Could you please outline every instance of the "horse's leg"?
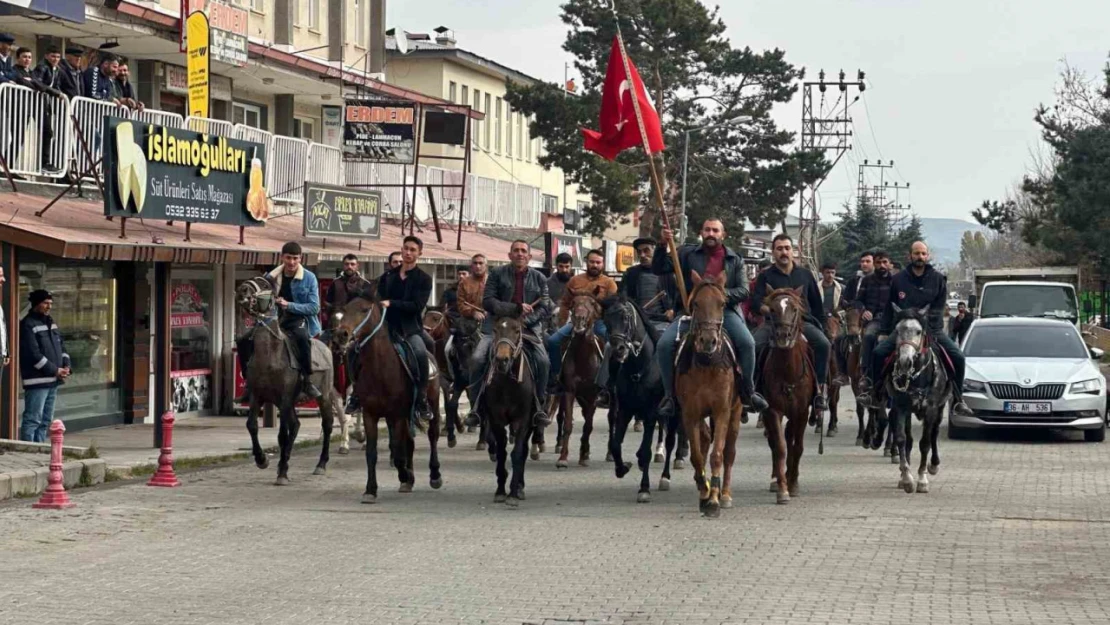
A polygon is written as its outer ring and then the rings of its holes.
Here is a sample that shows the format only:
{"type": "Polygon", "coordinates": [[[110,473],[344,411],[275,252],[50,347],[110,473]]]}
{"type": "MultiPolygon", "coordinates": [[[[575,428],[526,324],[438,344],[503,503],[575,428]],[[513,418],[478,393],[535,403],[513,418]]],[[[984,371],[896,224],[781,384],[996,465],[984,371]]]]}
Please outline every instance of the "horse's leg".
{"type": "Polygon", "coordinates": [[[330,459],[330,445],[335,419],[335,408],[338,401],[334,389],[328,387],[327,391],[321,399],[319,404],[320,410],[322,430],[322,444],[321,451],[317,466],[314,470],[314,475],[322,475],[326,474],[327,465],[330,459]]]}
{"type": "MultiPolygon", "coordinates": [[[[788,426],[793,434],[790,438],[787,463],[787,483],[790,497],[795,497],[799,495],[800,462],[804,449],[804,438],[807,428],[800,423],[804,422],[804,417],[799,416],[798,418],[791,418],[788,426]]],[[[810,411],[809,405],[807,401],[806,413],[810,411]]]]}
{"type": "Polygon", "coordinates": [[[403,493],[409,493],[412,489],[408,479],[407,468],[407,458],[408,420],[404,415],[390,423],[390,446],[393,465],[397,472],[400,485],[398,492],[403,493]]]}
{"type": "Polygon", "coordinates": [[[724,468],[721,492],[721,508],[731,508],[733,504],[731,489],[732,470],[735,462],[737,442],[743,407],[739,402],[733,402],[728,422],[728,427],[724,450],[724,468]]]}
{"type": "MultiPolygon", "coordinates": [[[[665,437],[665,456],[663,464],[663,470],[658,489],[662,491],[670,490],[672,454],[675,450],[679,427],[677,417],[673,417],[665,424],[660,424],[661,429],[665,428],[666,432],[665,437]]],[[[656,411],[653,405],[649,410],[656,411]]]]}
{"type": "Polygon", "coordinates": [[[891,412],[890,426],[894,439],[892,450],[892,455],[896,455],[899,464],[901,477],[899,483],[906,493],[913,493],[915,486],[914,480],[909,468],[909,462],[906,432],[908,428],[907,424],[911,421],[911,415],[897,405],[891,412]]]}
{"type": "Polygon", "coordinates": [[[609,419],[614,422],[611,428],[608,443],[608,454],[614,461],[615,474],[617,478],[622,478],[630,471],[631,463],[625,463],[623,459],[622,446],[634,414],[624,406],[618,405],[609,410],[609,419]]]}
{"type": "Polygon", "coordinates": [[[938,409],[934,417],[934,424],[930,431],[932,459],[928,469],[929,474],[936,476],[939,473],[940,459],[937,443],[940,423],[943,417],[943,409],[938,409]]]}
{"type": "MultiPolygon", "coordinates": [[[[440,469],[441,465],[438,456],[438,441],[440,434],[440,428],[443,422],[443,418],[440,412],[438,398],[438,393],[433,392],[433,396],[429,398],[429,404],[433,417],[427,432],[430,449],[429,466],[430,475],[429,480],[430,487],[434,489],[438,489],[442,487],[443,481],[440,469]]],[[[452,427],[449,423],[447,426],[449,433],[452,427]]]]}
{"type": "Polygon", "coordinates": [[[924,417],[922,429],[922,434],[919,444],[920,457],[918,471],[916,492],[921,493],[929,493],[929,484],[927,474],[927,469],[932,441],[931,431],[935,426],[933,422],[932,410],[930,409],[924,417]]]}
{"type": "Polygon", "coordinates": [[[709,499],[704,512],[707,517],[715,518],[720,516],[720,498],[722,486],[724,463],[724,454],[731,418],[731,401],[723,406],[716,406],[710,417],[710,426],[712,430],[712,438],[709,446],[710,450],[709,457],[711,471],[709,499]]]}
{"type": "Polygon", "coordinates": [[[841,386],[831,386],[829,392],[829,411],[830,415],[829,424],[826,430],[826,436],[830,438],[834,437],[838,432],[838,415],[837,411],[839,402],[841,386]]]}
{"type": "Polygon", "coordinates": [[[258,399],[252,394],[251,402],[248,411],[248,415],[246,426],[251,438],[252,452],[256,465],[260,469],[264,469],[268,468],[269,463],[268,459],[263,451],[258,438],[258,415],[261,405],[258,399]]]}
{"type": "Polygon", "coordinates": [[[290,403],[292,399],[284,400],[279,412],[279,455],[278,474],[274,485],[285,485],[289,483],[288,473],[289,461],[292,447],[293,425],[292,421],[293,411],[290,403]]]}
{"type": "Polygon", "coordinates": [[[497,479],[497,488],[495,494],[495,503],[504,503],[507,499],[506,495],[505,484],[508,477],[508,472],[505,465],[508,456],[507,449],[507,444],[508,434],[505,426],[492,426],[493,449],[496,459],[496,467],[495,471],[497,479]]]}
{"type": "Polygon", "coordinates": [[[569,465],[568,459],[569,451],[569,441],[573,431],[573,406],[574,398],[572,393],[568,392],[564,392],[560,397],[560,415],[562,424],[559,441],[559,450],[560,454],[556,464],[557,469],[567,468],[569,465]]]}
{"type": "MultiPolygon", "coordinates": [[[[475,445],[475,450],[479,451],[486,450],[490,445],[489,440],[490,432],[488,424],[488,419],[483,413],[479,419],[479,433],[478,440],[475,445]]],[[[495,451],[491,448],[489,453],[491,461],[494,460],[495,451]]]]}
{"type": "Polygon", "coordinates": [[[705,455],[702,445],[702,438],[699,431],[702,426],[702,414],[691,407],[692,401],[682,405],[683,417],[683,422],[687,431],[693,430],[694,434],[690,439],[690,457],[695,481],[699,494],[699,510],[704,513],[709,499],[709,485],[705,475],[705,455]]]}
{"type": "Polygon", "coordinates": [[[684,468],[686,459],[689,457],[689,438],[682,424],[680,422],[677,434],[677,448],[675,454],[674,468],[677,470],[684,468]]]}
{"type": "Polygon", "coordinates": [[[769,416],[764,421],[764,427],[767,434],[768,443],[772,453],[772,480],[770,490],[777,493],[776,501],[780,504],[784,504],[790,501],[786,477],[786,462],[787,454],[786,435],[783,429],[783,414],[776,410],[770,410],[765,413],[769,416]]]}
{"type": "MultiPolygon", "coordinates": [[[[857,401],[855,405],[858,423],[858,432],[855,445],[861,447],[865,446],[867,438],[867,430],[865,424],[865,415],[866,409],[857,401]]],[[[854,390],[854,396],[858,396],[858,392],[854,390]]]]}
{"type": "MultiPolygon", "coordinates": [[[[377,419],[367,417],[366,422],[370,423],[373,427],[367,429],[367,439],[365,445],[365,455],[367,470],[367,477],[366,488],[362,498],[362,503],[371,504],[376,503],[378,490],[378,485],[376,477],[376,465],[378,450],[378,434],[377,419]]],[[[358,412],[362,414],[364,410],[358,412]]]]}
{"type": "Polygon", "coordinates": [[[458,417],[458,392],[453,383],[449,383],[442,387],[444,403],[443,410],[446,417],[446,431],[449,448],[453,448],[457,445],[456,424],[458,417]]]}
{"type": "Polygon", "coordinates": [[[638,466],[641,471],[641,483],[637,499],[638,503],[646,503],[651,501],[650,484],[650,471],[652,460],[652,454],[655,438],[655,431],[658,419],[654,411],[650,407],[643,414],[641,421],[644,424],[640,447],[637,453],[638,466]]]}
{"type": "Polygon", "coordinates": [[[529,424],[532,416],[529,414],[516,423],[509,426],[516,431],[515,442],[511,453],[512,467],[512,478],[510,484],[509,496],[506,501],[507,506],[517,507],[521,500],[525,499],[524,486],[524,472],[529,450],[531,435],[529,424]]]}
{"type": "MultiPolygon", "coordinates": [[[[666,434],[666,428],[661,424],[657,424],[658,434],[654,458],[654,462],[661,463],[668,459],[666,452],[667,452],[665,440],[666,434]]],[[[645,419],[649,418],[647,415],[645,419]]]]}
{"type": "MultiPolygon", "coordinates": [[[[612,406],[606,411],[608,429],[607,431],[611,441],[611,439],[615,431],[616,423],[616,411],[620,407],[614,402],[612,406]]],[[[633,413],[633,422],[641,427],[635,429],[635,431],[642,431],[642,425],[637,414],[633,413]]],[[[612,462],[614,459],[612,452],[607,450],[606,458],[606,462],[612,462]]],[[[596,411],[596,399],[594,405],[596,411]]]]}
{"type": "MultiPolygon", "coordinates": [[[[596,398],[588,400],[582,404],[582,412],[584,421],[580,445],[579,465],[584,467],[589,466],[590,454],[590,438],[594,425],[594,416],[596,409],[596,398]]],[[[571,405],[573,406],[573,400],[571,405]]]]}

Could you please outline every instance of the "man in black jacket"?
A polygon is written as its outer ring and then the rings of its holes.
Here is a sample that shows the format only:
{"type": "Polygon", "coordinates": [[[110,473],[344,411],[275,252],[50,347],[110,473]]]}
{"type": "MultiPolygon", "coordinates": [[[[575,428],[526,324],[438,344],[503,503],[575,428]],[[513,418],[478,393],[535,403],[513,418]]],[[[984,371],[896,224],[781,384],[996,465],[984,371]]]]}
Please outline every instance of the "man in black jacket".
{"type": "MultiPolygon", "coordinates": [[[[772,252],[774,264],[757,277],[751,303],[751,311],[765,314],[762,307],[764,296],[768,293],[768,289],[803,288],[803,302],[807,308],[804,324],[802,330],[805,338],[814,351],[814,364],[818,381],[818,392],[813,405],[818,410],[827,410],[827,389],[829,354],[831,345],[823,329],[822,319],[824,312],[822,293],[811,271],[794,263],[792,238],[785,234],[779,234],[772,240],[772,252]]],[[[770,342],[773,330],[771,323],[765,323],[756,330],[755,341],[758,351],[762,351],[770,342]]],[[[845,376],[841,374],[831,383],[842,386],[847,383],[845,376]]]]}
{"type": "Polygon", "coordinates": [[[883,321],[889,302],[891,285],[893,277],[889,255],[884,251],[876,251],[874,255],[874,271],[863,279],[852,303],[854,307],[861,311],[861,319],[864,325],[863,330],[861,360],[861,368],[865,379],[870,379],[870,365],[873,352],[883,325],[883,321]]]}
{"type": "Polygon", "coordinates": [[[65,57],[60,63],[60,74],[58,88],[64,94],[71,99],[83,95],[83,83],[80,66],[83,53],[83,49],[76,47],[67,47],[65,50],[65,57]]]}
{"type": "Polygon", "coordinates": [[[45,290],[39,289],[31,292],[29,297],[31,308],[20,324],[20,371],[25,392],[24,405],[20,429],[20,439],[29,442],[46,442],[49,425],[53,419],[57,388],[71,373],[69,356],[66,352],[61,334],[50,313],[53,302],[52,294],[45,290]]]}
{"type": "Polygon", "coordinates": [[[656,242],[651,238],[639,238],[632,242],[641,263],[626,270],[619,287],[619,292],[642,307],[653,301],[651,306],[643,309],[647,319],[659,335],[664,331],[674,319],[673,298],[670,288],[673,284],[673,274],[658,275],[653,272],[652,266],[656,242]]]}
{"type": "Polygon", "coordinates": [[[957,306],[957,315],[950,320],[950,338],[958,344],[962,342],[967,333],[974,318],[973,314],[967,310],[965,302],[959,302],[957,306]]]}
{"type": "Polygon", "coordinates": [[[501,266],[489,272],[483,294],[483,307],[488,313],[483,322],[483,337],[474,351],[471,363],[471,396],[474,402],[471,411],[476,412],[484,386],[492,343],[493,322],[496,317],[509,316],[520,316],[525,330],[524,351],[530,362],[534,377],[537,407],[533,420],[536,426],[545,427],[551,420],[544,410],[550,365],[542,337],[542,327],[554,307],[548,295],[547,278],[541,272],[528,266],[531,259],[530,244],[523,240],[512,241],[509,256],[510,264],[501,266]]]}
{"type": "MultiPolygon", "coordinates": [[[[554,273],[547,279],[548,294],[553,304],[561,300],[567,284],[574,275],[572,264],[574,259],[569,253],[563,252],[556,256],[554,273]]],[[[557,310],[556,309],[548,320],[545,334],[549,335],[560,328],[557,322],[557,310]]]]}
{"type": "Polygon", "coordinates": [[[430,421],[431,415],[427,402],[426,389],[429,377],[429,353],[434,353],[434,343],[423,328],[423,313],[433,289],[432,277],[416,266],[422,251],[423,243],[421,239],[411,235],[404,238],[401,254],[402,264],[386,273],[378,282],[377,293],[381,304],[386,310],[386,321],[392,335],[405,339],[417,362],[415,374],[416,400],[415,410],[418,419],[424,422],[430,421]]]}
{"type": "MultiPolygon", "coordinates": [[[[925,242],[917,241],[911,246],[910,265],[891,280],[890,299],[883,317],[884,331],[889,337],[877,346],[873,352],[871,366],[871,380],[876,384],[880,383],[886,361],[897,348],[897,338],[893,332],[896,320],[893,308],[895,304],[901,309],[913,308],[928,309],[928,326],[925,330],[947,353],[952,362],[954,370],[953,391],[955,402],[953,409],[957,414],[970,416],[972,413],[961,397],[964,378],[965,360],[960,349],[944,331],[943,316],[946,306],[948,289],[946,277],[929,264],[929,251],[925,242]]],[[[873,402],[871,384],[865,383],[858,401],[870,406],[873,402]]]]}
{"type": "Polygon", "coordinates": [[[843,300],[849,303],[855,301],[860,287],[864,279],[874,272],[877,261],[876,255],[879,253],[868,250],[861,253],[858,260],[859,269],[857,273],[848,283],[843,293],[843,300]]]}
{"type": "MultiPolygon", "coordinates": [[[[754,389],[755,371],[755,341],[738,311],[739,305],[749,296],[742,258],[722,244],[726,234],[721,220],[709,219],[703,223],[701,233],[702,245],[687,245],[678,250],[681,272],[688,295],[693,289],[692,272],[696,272],[704,278],[725,273],[727,278],[725,289],[727,298],[723,321],[723,329],[730,339],[745,378],[740,392],[746,406],[755,411],[761,411],[767,408],[766,400],[754,389]]],[[[674,354],[679,328],[679,320],[675,320],[667,328],[660,339],[657,357],[664,382],[665,396],[658,413],[661,418],[670,418],[674,413],[673,389],[674,371],[674,354]]],[[[674,273],[674,266],[668,248],[674,244],[672,231],[664,227],[662,234],[662,245],[655,249],[652,265],[654,273],[661,276],[674,273]]],[[[676,309],[685,304],[677,303],[676,309]]]]}

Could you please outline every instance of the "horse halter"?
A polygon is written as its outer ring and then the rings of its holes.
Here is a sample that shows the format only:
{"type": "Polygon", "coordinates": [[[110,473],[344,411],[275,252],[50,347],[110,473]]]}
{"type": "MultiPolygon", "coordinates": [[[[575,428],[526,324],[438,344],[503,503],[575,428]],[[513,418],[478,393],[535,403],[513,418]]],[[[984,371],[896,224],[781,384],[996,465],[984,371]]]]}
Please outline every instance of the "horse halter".
{"type": "MultiPolygon", "coordinates": [[[[715,353],[721,349],[724,343],[723,336],[723,314],[721,320],[717,321],[707,321],[699,320],[691,314],[690,336],[696,337],[699,331],[708,331],[716,340],[714,349],[710,354],[715,353]]],[[[701,282],[690,294],[689,298],[690,306],[686,307],[692,312],[692,306],[695,299],[695,295],[703,288],[713,288],[721,292],[727,302],[727,294],[724,288],[717,284],[712,282],[701,282]]]]}
{"type": "MultiPolygon", "coordinates": [[[[637,340],[624,334],[610,331],[609,335],[610,341],[618,345],[623,344],[628,347],[630,355],[638,358],[646,342],[646,330],[639,333],[639,339],[637,340]]],[[[638,317],[631,303],[626,302],[620,305],[620,309],[625,328],[629,328],[631,332],[640,328],[641,325],[638,317]]]]}
{"type": "Polygon", "coordinates": [[[435,316],[439,319],[431,326],[424,325],[423,328],[430,334],[432,333],[445,323],[447,318],[443,312],[437,311],[429,311],[428,316],[435,316]]]}
{"type": "Polygon", "coordinates": [[[918,357],[928,354],[928,337],[926,333],[922,332],[921,338],[917,341],[900,340],[897,345],[899,349],[904,346],[909,346],[914,348],[915,352],[910,371],[904,376],[892,376],[891,383],[897,392],[903,393],[907,392],[912,382],[921,376],[933,363],[933,357],[927,357],[921,367],[917,367],[918,357]],[[898,378],[904,377],[905,381],[905,385],[898,385],[898,378]]]}
{"type": "Polygon", "coordinates": [[[241,288],[245,287],[250,291],[245,294],[247,298],[246,311],[249,315],[256,318],[260,318],[268,316],[273,307],[274,301],[273,286],[266,277],[255,277],[245,282],[241,288]]]}
{"type": "MultiPolygon", "coordinates": [[[[790,337],[796,339],[804,322],[804,316],[800,308],[795,308],[795,316],[792,322],[788,324],[779,320],[773,313],[771,316],[772,325],[776,328],[783,327],[787,329],[790,337]]],[[[780,295],[773,299],[771,303],[774,304],[779,301],[784,300],[794,303],[794,300],[788,295],[780,295]]],[[[784,314],[785,312],[785,306],[782,306],[784,314]]]]}

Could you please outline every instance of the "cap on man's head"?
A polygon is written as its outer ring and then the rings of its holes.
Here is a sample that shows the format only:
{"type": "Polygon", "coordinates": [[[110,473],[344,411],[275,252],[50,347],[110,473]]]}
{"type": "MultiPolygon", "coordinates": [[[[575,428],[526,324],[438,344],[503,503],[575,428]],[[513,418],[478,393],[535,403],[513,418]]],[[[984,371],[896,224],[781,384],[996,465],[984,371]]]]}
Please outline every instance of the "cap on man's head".
{"type": "Polygon", "coordinates": [[[299,243],[292,241],[287,243],[282,247],[281,254],[284,255],[293,255],[300,256],[302,253],[302,249],[299,243]]]}
{"type": "Polygon", "coordinates": [[[45,300],[52,300],[53,298],[51,293],[44,289],[38,289],[31,292],[29,296],[29,300],[32,307],[36,307],[45,300]]]}
{"type": "Polygon", "coordinates": [[[60,54],[61,50],[56,46],[50,45],[52,46],[48,46],[45,50],[45,54],[60,54]]]}
{"type": "Polygon", "coordinates": [[[657,243],[653,238],[649,237],[643,237],[633,240],[633,247],[638,250],[642,245],[650,245],[655,246],[657,243]]]}
{"type": "Polygon", "coordinates": [[[0,44],[14,44],[15,40],[11,34],[7,33],[0,33],[0,44]]]}
{"type": "Polygon", "coordinates": [[[79,47],[65,47],[65,56],[81,56],[84,54],[84,50],[79,47]]]}

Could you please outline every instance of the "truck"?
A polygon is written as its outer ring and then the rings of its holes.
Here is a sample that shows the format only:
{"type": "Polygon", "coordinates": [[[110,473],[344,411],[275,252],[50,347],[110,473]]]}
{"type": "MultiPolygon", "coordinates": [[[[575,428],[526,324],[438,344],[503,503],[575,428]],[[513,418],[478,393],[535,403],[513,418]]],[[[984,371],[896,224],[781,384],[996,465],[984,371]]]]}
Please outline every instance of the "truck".
{"type": "Polygon", "coordinates": [[[979,318],[1000,317],[1028,317],[1051,318],[1070,321],[1079,327],[1079,311],[1077,293],[1080,283],[1080,272],[1078,267],[1033,267],[974,270],[974,289],[969,301],[969,306],[979,318]]]}

